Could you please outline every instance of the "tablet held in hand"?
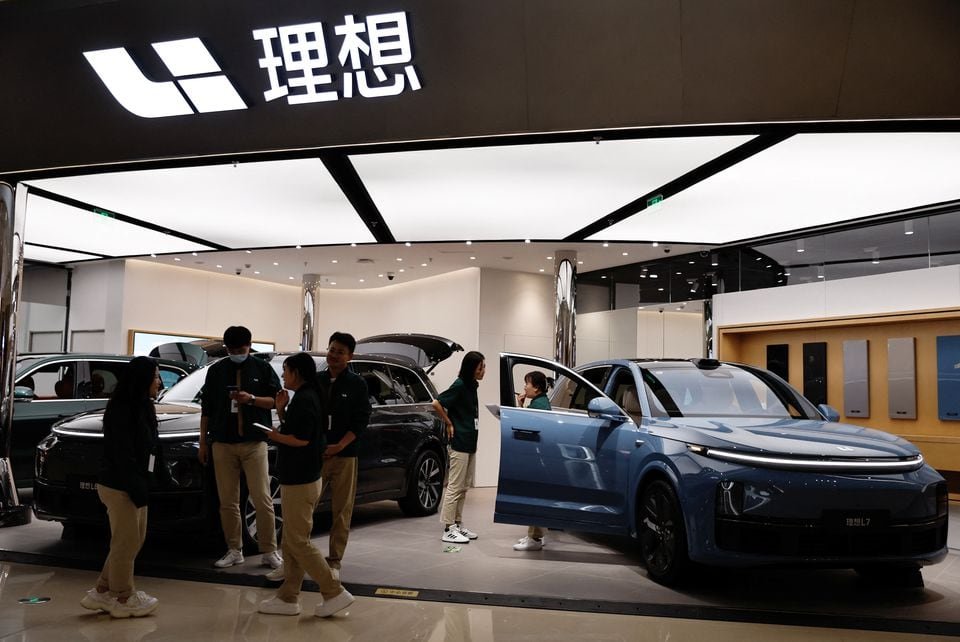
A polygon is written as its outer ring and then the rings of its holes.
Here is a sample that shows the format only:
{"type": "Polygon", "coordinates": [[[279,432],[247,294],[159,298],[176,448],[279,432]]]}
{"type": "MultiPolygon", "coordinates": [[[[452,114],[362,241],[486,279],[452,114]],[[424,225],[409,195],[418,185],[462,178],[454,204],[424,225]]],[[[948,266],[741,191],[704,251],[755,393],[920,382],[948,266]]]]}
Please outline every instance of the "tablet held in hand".
{"type": "Polygon", "coordinates": [[[260,423],[254,422],[253,425],[258,428],[266,432],[275,432],[275,429],[269,426],[260,423]]]}

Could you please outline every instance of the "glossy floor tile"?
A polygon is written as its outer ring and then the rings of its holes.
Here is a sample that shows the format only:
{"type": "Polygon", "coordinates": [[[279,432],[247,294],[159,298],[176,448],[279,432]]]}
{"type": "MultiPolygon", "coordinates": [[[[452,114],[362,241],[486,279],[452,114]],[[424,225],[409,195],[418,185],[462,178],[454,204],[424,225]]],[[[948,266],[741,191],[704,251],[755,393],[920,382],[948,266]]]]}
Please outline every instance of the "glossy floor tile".
{"type": "Polygon", "coordinates": [[[345,614],[322,620],[309,615],[318,595],[303,595],[304,613],[298,617],[261,615],[256,612],[257,602],[272,595],[271,590],[164,579],[140,578],[137,586],[162,600],[158,612],[148,617],[115,621],[107,615],[90,612],[79,606],[79,599],[97,578],[94,572],[9,563],[0,565],[0,641],[43,642],[74,640],[125,642],[144,640],[211,641],[215,640],[368,641],[482,642],[487,641],[644,641],[649,640],[742,642],[746,640],[833,640],[882,642],[932,640],[944,637],[863,631],[723,622],[451,604],[360,596],[345,614]],[[22,604],[19,600],[32,597],[50,598],[46,603],[22,604]]]}

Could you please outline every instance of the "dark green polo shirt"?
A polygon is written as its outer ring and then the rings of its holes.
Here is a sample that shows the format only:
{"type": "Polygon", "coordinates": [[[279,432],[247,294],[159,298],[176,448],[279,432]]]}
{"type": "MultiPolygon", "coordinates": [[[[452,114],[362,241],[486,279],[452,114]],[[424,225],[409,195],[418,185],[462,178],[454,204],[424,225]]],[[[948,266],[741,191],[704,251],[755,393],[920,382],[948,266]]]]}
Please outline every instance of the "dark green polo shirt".
{"type": "Polygon", "coordinates": [[[336,455],[342,457],[357,457],[359,450],[359,442],[370,418],[371,408],[367,386],[363,378],[348,368],[332,380],[328,369],[319,373],[318,377],[325,410],[328,417],[328,425],[326,429],[326,441],[328,445],[336,444],[348,432],[353,432],[356,439],[336,455]]]}
{"type": "Polygon", "coordinates": [[[478,390],[478,381],[473,381],[466,383],[458,377],[449,388],[439,395],[437,399],[446,412],[454,426],[454,435],[450,445],[454,451],[469,453],[475,453],[477,449],[479,416],[478,390]]]}
{"type": "Polygon", "coordinates": [[[527,407],[532,409],[547,410],[552,410],[552,408],[548,396],[544,392],[532,399],[527,407]]]}
{"type": "Polygon", "coordinates": [[[254,422],[270,426],[272,419],[271,410],[248,405],[238,406],[243,420],[243,435],[239,435],[237,416],[231,409],[228,386],[236,385],[236,373],[240,372],[241,390],[259,397],[275,398],[281,387],[279,379],[269,363],[255,356],[249,356],[240,364],[236,364],[227,357],[209,366],[201,395],[201,414],[208,419],[208,431],[213,442],[236,443],[267,440],[265,433],[253,426],[254,422]]]}

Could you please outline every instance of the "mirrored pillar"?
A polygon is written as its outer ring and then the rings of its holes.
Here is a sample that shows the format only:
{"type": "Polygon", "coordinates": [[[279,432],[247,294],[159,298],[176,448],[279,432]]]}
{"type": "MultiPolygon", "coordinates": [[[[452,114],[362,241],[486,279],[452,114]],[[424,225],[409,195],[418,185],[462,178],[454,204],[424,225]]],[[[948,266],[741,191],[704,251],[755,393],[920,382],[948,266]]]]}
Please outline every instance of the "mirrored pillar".
{"type": "Polygon", "coordinates": [[[576,275],[577,255],[576,251],[560,250],[555,252],[555,285],[556,299],[554,345],[554,360],[568,367],[574,366],[576,362],[576,275]]]}
{"type": "Polygon", "coordinates": [[[304,274],[302,280],[301,334],[301,349],[308,352],[314,350],[316,339],[316,312],[318,305],[318,295],[321,282],[321,274],[304,274]]]}
{"type": "Polygon", "coordinates": [[[24,220],[23,214],[26,202],[26,187],[22,186],[16,192],[16,202],[13,188],[5,183],[0,183],[0,390],[2,394],[0,401],[0,526],[11,526],[30,522],[30,511],[19,502],[10,461],[10,445],[14,403],[14,384],[16,356],[16,330],[17,312],[21,291],[24,220]]]}

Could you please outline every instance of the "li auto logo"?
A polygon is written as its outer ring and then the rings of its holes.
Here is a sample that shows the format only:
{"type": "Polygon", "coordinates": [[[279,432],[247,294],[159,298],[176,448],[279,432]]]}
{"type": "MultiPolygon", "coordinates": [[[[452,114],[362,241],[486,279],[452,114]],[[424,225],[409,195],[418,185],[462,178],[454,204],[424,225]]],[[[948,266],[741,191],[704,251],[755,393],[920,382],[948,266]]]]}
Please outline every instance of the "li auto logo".
{"type": "Polygon", "coordinates": [[[124,47],[84,52],[84,56],[116,100],[131,113],[144,118],[153,118],[244,109],[248,107],[199,38],[189,38],[178,40],[152,43],[152,47],[173,77],[174,81],[156,82],[147,78],[124,47]]]}

